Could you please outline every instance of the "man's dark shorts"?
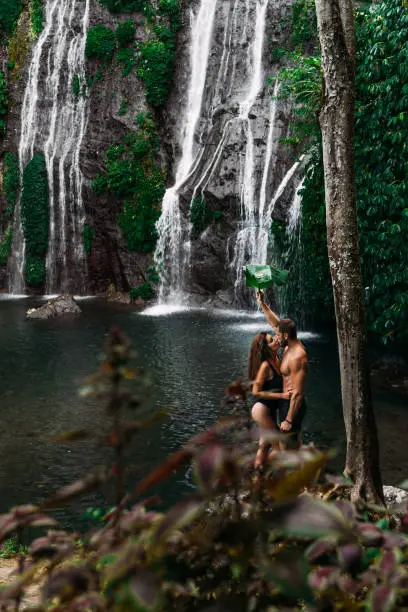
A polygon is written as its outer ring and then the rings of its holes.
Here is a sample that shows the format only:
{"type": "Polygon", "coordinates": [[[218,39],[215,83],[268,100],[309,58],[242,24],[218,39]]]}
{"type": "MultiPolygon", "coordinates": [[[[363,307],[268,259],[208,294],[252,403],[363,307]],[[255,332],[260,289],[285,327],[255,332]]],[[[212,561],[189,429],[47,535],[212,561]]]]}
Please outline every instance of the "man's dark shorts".
{"type": "MultiPolygon", "coordinates": [[[[301,431],[303,419],[306,413],[307,407],[304,398],[297,412],[291,428],[290,433],[298,435],[301,431]]],[[[278,412],[280,424],[281,423],[286,420],[290,407],[290,400],[282,399],[279,401],[278,412]]]]}

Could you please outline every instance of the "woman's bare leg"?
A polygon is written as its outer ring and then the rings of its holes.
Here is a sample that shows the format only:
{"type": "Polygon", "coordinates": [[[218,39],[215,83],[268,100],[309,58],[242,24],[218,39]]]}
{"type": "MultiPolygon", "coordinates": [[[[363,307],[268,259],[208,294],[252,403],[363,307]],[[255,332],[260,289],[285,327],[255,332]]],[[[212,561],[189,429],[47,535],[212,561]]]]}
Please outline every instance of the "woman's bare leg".
{"type": "MultiPolygon", "coordinates": [[[[269,451],[271,447],[271,443],[266,440],[262,435],[262,431],[277,431],[277,426],[275,420],[271,417],[269,408],[261,402],[256,402],[252,409],[252,417],[259,427],[261,431],[259,446],[255,461],[255,467],[259,467],[264,465],[268,457],[269,451]]],[[[276,445],[272,444],[272,448],[274,449],[276,445]]]]}

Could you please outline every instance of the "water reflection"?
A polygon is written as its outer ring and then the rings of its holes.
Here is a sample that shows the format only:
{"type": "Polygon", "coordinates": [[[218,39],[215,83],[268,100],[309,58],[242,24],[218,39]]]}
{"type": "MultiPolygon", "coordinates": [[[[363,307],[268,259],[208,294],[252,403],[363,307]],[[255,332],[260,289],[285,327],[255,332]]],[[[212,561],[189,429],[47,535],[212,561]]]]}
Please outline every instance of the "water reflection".
{"type": "MultiPolygon", "coordinates": [[[[2,300],[0,304],[0,360],[1,382],[0,417],[0,512],[15,504],[38,501],[56,489],[109,460],[109,450],[84,442],[70,446],[53,444],[47,440],[52,434],[77,427],[101,431],[107,425],[103,407],[92,401],[84,402],[77,397],[77,389],[85,377],[96,369],[104,338],[113,324],[127,332],[137,353],[136,365],[148,374],[151,385],[137,391],[145,398],[144,412],[151,412],[163,407],[169,408],[169,415],[163,422],[144,432],[136,441],[129,455],[130,470],[128,480],[130,486],[167,455],[221,415],[220,402],[227,382],[245,375],[248,350],[253,334],[266,327],[262,316],[228,312],[184,311],[165,316],[141,316],[127,309],[113,309],[97,301],[84,300],[81,305],[85,315],[74,320],[27,321],[24,316],[28,301],[2,300]]],[[[344,440],[335,339],[309,333],[302,336],[309,352],[310,368],[307,392],[309,410],[305,423],[305,438],[327,446],[343,447],[344,440]]],[[[387,482],[399,482],[401,471],[408,467],[408,460],[402,461],[396,450],[405,448],[401,439],[406,412],[401,402],[382,397],[376,403],[378,418],[397,423],[393,439],[385,440],[384,453],[387,482]]],[[[178,474],[158,490],[167,503],[173,502],[192,484],[189,470],[178,474]]],[[[91,503],[99,503],[110,493],[107,487],[101,494],[91,496],[60,515],[65,525],[80,525],[84,509],[91,503]]]]}

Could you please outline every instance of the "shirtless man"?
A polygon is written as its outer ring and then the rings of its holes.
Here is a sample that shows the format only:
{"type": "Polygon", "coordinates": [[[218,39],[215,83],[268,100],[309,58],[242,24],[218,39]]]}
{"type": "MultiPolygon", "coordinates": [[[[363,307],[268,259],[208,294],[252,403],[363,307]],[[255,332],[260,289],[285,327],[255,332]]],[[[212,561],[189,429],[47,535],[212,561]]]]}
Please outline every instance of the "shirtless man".
{"type": "Polygon", "coordinates": [[[291,392],[291,399],[279,400],[280,431],[292,433],[289,446],[293,448],[299,448],[301,443],[301,426],[306,410],[306,405],[304,397],[305,385],[308,363],[305,347],[297,338],[296,325],[292,320],[287,318],[281,319],[264,303],[263,291],[257,291],[257,300],[263,311],[269,324],[273,327],[280,341],[280,345],[285,348],[281,365],[281,371],[283,378],[283,393],[291,392]]]}

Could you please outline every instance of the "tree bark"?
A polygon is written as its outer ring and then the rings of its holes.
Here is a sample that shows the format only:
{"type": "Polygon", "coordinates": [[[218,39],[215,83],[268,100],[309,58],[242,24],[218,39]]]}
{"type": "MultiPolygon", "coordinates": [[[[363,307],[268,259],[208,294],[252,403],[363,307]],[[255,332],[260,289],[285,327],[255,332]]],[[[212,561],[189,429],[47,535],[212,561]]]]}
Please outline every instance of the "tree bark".
{"type": "Polygon", "coordinates": [[[366,351],[366,339],[363,288],[358,241],[354,162],[354,97],[355,93],[354,72],[355,67],[354,46],[354,27],[351,0],[315,0],[324,78],[324,103],[319,119],[322,132],[328,252],[334,297],[339,351],[342,401],[347,443],[347,451],[345,473],[352,477],[355,484],[352,493],[354,499],[363,498],[378,502],[383,500],[382,484],[380,475],[378,438],[371,398],[366,351]]]}

